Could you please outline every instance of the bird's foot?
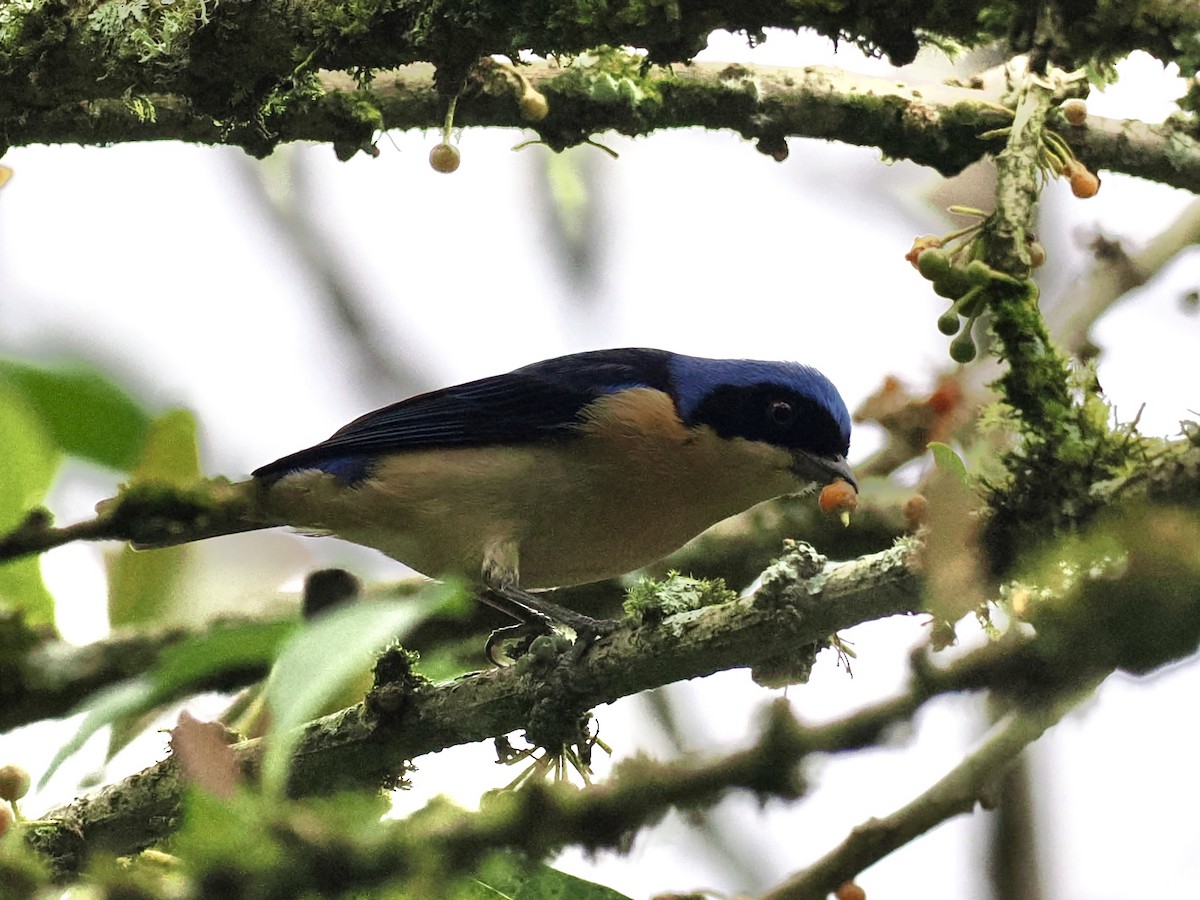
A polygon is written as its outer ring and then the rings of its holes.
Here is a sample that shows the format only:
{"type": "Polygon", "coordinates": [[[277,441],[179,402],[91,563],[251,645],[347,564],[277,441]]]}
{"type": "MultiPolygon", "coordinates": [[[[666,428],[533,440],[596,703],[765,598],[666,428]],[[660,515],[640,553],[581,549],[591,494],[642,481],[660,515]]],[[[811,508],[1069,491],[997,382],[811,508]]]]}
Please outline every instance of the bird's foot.
{"type": "Polygon", "coordinates": [[[527,653],[537,636],[556,634],[555,625],[561,625],[572,630],[576,636],[570,652],[571,663],[578,661],[595,642],[615,631],[621,624],[614,620],[595,619],[518,588],[504,587],[488,590],[481,599],[518,619],[519,624],[499,629],[491,634],[485,646],[485,654],[494,665],[501,665],[495,654],[501,644],[517,640],[514,652],[506,652],[505,656],[514,660],[527,653]]]}

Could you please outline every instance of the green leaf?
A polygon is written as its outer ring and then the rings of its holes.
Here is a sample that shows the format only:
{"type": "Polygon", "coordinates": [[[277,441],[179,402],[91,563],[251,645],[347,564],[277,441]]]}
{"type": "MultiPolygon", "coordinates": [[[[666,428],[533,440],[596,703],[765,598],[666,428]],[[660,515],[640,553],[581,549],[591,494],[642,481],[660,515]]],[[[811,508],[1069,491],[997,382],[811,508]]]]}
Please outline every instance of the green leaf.
{"type": "Polygon", "coordinates": [[[625,895],[609,888],[562,872],[543,864],[530,864],[515,853],[493,853],[480,868],[475,877],[462,883],[452,896],[452,900],[629,900],[625,895]]]}
{"type": "Polygon", "coordinates": [[[151,677],[144,676],[104,688],[92,696],[86,704],[86,715],[72,738],[60,747],[39,782],[39,790],[44,787],[63,762],[83,747],[89,738],[102,728],[118,719],[131,717],[156,704],[158,695],[151,677]]]}
{"type": "Polygon", "coordinates": [[[966,484],[967,478],[967,472],[965,464],[961,457],[947,444],[939,442],[932,442],[928,444],[928,448],[933,454],[935,466],[943,473],[952,477],[960,484],[966,484]]]}
{"type": "Polygon", "coordinates": [[[300,737],[299,727],[318,715],[330,699],[369,668],[377,655],[392,642],[402,640],[416,625],[457,596],[458,589],[439,583],[405,601],[365,603],[334,609],[320,616],[292,638],[282,650],[267,685],[266,697],[271,723],[263,760],[263,784],[268,793],[282,794],[286,783],[292,752],[300,737]]]}
{"type": "MultiPolygon", "coordinates": [[[[178,601],[177,590],[181,582],[188,553],[187,546],[172,547],[138,553],[126,545],[111,559],[108,572],[109,621],[113,626],[137,624],[160,621],[165,611],[178,601]]],[[[193,415],[185,410],[171,410],[150,424],[142,452],[133,470],[133,482],[155,481],[181,487],[190,485],[201,479],[196,440],[196,425],[193,415]]]]}
{"type": "Polygon", "coordinates": [[[152,675],[161,690],[179,695],[218,673],[261,666],[265,671],[278,656],[286,641],[303,625],[298,619],[268,622],[241,622],[217,625],[207,633],[190,637],[178,644],[163,649],[152,675]]]}
{"type": "Polygon", "coordinates": [[[152,418],[141,405],[99,372],[81,365],[56,368],[45,368],[13,360],[0,360],[0,380],[18,389],[40,416],[53,440],[66,452],[120,470],[129,470],[135,462],[148,433],[152,418]]]}
{"type": "MultiPolygon", "coordinates": [[[[22,522],[31,509],[41,505],[57,471],[61,456],[44,427],[40,417],[21,392],[0,381],[0,445],[3,449],[3,464],[0,468],[0,532],[10,531],[22,522]]],[[[42,624],[53,621],[54,603],[42,580],[39,558],[29,557],[0,565],[0,605],[22,610],[28,624],[42,624]]]]}
{"type": "Polygon", "coordinates": [[[241,622],[216,626],[209,632],[193,636],[162,650],[154,667],[141,676],[100,690],[84,701],[72,714],[87,713],[75,735],[59,751],[39,783],[44,785],[65,759],[78,751],[91,736],[104,727],[134,720],[166,703],[208,687],[223,673],[258,668],[265,673],[287,639],[302,624],[297,621],[241,622]]]}

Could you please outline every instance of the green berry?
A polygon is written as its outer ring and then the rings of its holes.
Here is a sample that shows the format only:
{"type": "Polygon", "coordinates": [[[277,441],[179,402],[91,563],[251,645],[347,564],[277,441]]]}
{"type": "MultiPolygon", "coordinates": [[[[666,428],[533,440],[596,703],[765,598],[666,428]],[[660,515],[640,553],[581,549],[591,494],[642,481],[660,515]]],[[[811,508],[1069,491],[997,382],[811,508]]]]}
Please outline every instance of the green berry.
{"type": "Polygon", "coordinates": [[[944,250],[930,248],[921,252],[917,259],[917,267],[921,275],[928,280],[935,281],[950,271],[951,267],[949,256],[944,250]]]}
{"type": "Polygon", "coordinates": [[[549,111],[548,101],[545,96],[534,88],[528,87],[518,102],[521,116],[525,121],[536,122],[545,119],[549,111]]]}
{"type": "Polygon", "coordinates": [[[434,146],[429,155],[429,161],[432,168],[436,171],[444,173],[451,173],[457,170],[461,161],[461,157],[457,148],[447,143],[443,142],[434,146]]]}
{"type": "Polygon", "coordinates": [[[952,336],[958,333],[961,324],[959,315],[952,309],[938,318],[937,322],[937,326],[940,332],[948,336],[952,336]]]}
{"type": "Polygon", "coordinates": [[[965,268],[965,274],[972,284],[978,286],[984,286],[994,280],[996,273],[987,263],[982,260],[972,260],[965,268]]]}
{"type": "Polygon", "coordinates": [[[933,290],[937,294],[948,299],[956,300],[965,294],[972,286],[960,267],[951,267],[948,271],[933,281],[933,290]]]}
{"type": "Polygon", "coordinates": [[[12,802],[24,798],[30,789],[31,783],[30,774],[20,766],[11,764],[0,767],[0,800],[12,802]]]}
{"type": "Polygon", "coordinates": [[[949,351],[951,358],[956,362],[964,364],[973,360],[977,354],[977,348],[971,335],[971,331],[968,327],[950,344],[949,351]]]}
{"type": "Polygon", "coordinates": [[[959,300],[957,304],[958,310],[961,314],[969,319],[977,317],[983,310],[986,293],[983,287],[975,286],[966,292],[959,300]]]}

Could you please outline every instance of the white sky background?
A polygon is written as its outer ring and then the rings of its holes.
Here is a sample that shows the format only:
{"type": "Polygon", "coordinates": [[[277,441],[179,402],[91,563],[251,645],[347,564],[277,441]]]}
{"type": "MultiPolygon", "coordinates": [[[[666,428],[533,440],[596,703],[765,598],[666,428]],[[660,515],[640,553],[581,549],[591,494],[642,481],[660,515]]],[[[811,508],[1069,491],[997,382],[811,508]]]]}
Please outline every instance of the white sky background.
{"type": "MultiPolygon", "coordinates": [[[[375,330],[435,386],[482,376],[562,353],[609,346],[657,346],[700,355],[799,359],[825,371],[853,408],[891,373],[923,388],[949,360],[934,321],[945,306],[902,258],[914,235],[949,230],[939,212],[921,198],[939,176],[908,163],[882,165],[877,151],[793,139],[789,160],[777,164],[734,135],[687,131],[636,140],[599,136],[621,159],[580,147],[598,173],[606,231],[597,254],[603,278],[588,310],[563,301],[570,284],[546,257],[554,251],[534,202],[540,146],[511,154],[520,132],[471,130],[461,135],[462,168],[450,177],[431,172],[425,159],[437,136],[409,132],[380,140],[381,157],[339,163],[328,147],[294,147],[314,185],[314,203],[327,246],[367,297],[375,330]]],[[[48,360],[84,357],[123,374],[152,405],[191,407],[202,424],[206,471],[234,476],[320,439],[363,411],[406,393],[383,385],[365,391],[348,347],[286,241],[245,194],[239,151],[144,143],[106,149],[16,148],[3,159],[17,174],[0,195],[0,353],[48,360]]],[[[1198,667],[1188,664],[1146,680],[1111,678],[1096,700],[1041,741],[1035,753],[1051,895],[1058,900],[1191,895],[1200,877],[1200,790],[1192,778],[1198,667]]],[[[676,816],[640,838],[629,857],[565,855],[562,866],[634,896],[707,887],[730,891],[761,889],[833,847],[855,823],[901,806],[955,764],[983,726],[974,702],[951,698],[928,705],[905,745],[837,760],[812,770],[820,788],[801,805],[733,797],[714,812],[749,872],[733,876],[676,816]]],[[[1145,403],[1143,431],[1170,435],[1197,405],[1195,352],[1200,318],[1184,314],[1178,298],[1199,281],[1195,254],[1187,254],[1108,316],[1095,333],[1104,348],[1100,380],[1124,416],[1145,403]]],[[[1047,189],[1041,236],[1056,281],[1070,282],[1089,268],[1082,245],[1093,228],[1136,245],[1162,230],[1192,197],[1183,192],[1106,173],[1099,196],[1078,202],[1062,182],[1047,189]]],[[[981,816],[945,825],[862,875],[869,896],[957,900],[982,894],[981,816]]],[[[810,684],[788,692],[801,715],[826,720],[889,694],[902,676],[908,648],[924,636],[919,623],[895,619],[848,632],[859,654],[850,680],[825,653],[810,684]]],[[[316,565],[345,564],[391,577],[397,566],[337,542],[267,535],[208,541],[200,559],[237,565],[210,576],[213,594],[262,592],[316,565]]],[[[762,706],[776,696],[737,671],[677,687],[693,749],[710,753],[742,745],[762,706]]],[[[103,586],[95,548],[69,547],[46,555],[46,579],[74,611],[60,624],[70,639],[92,640],[102,629],[103,586]]],[[[451,787],[464,804],[516,774],[493,766],[490,747],[476,745],[424,758],[406,806],[451,787]]],[[[832,64],[879,73],[888,67],[812,36],[774,35],[751,54],[740,37],[715,38],[706,58],[780,65],[832,64]]],[[[1121,84],[1089,102],[1098,114],[1162,118],[1180,87],[1155,62],[1132,60],[1121,84]]],[[[598,711],[603,734],[621,756],[670,752],[635,697],[598,711]]],[[[54,493],[63,519],[81,518],[115,486],[115,475],[76,470],[54,493]]],[[[27,729],[0,740],[0,762],[20,761],[37,774],[59,736],[27,729]]],[[[71,797],[85,765],[60,777],[30,810],[71,797]]],[[[851,461],[865,457],[879,438],[866,427],[855,433],[851,461]]],[[[160,743],[119,761],[130,771],[151,761],[160,743]]]]}

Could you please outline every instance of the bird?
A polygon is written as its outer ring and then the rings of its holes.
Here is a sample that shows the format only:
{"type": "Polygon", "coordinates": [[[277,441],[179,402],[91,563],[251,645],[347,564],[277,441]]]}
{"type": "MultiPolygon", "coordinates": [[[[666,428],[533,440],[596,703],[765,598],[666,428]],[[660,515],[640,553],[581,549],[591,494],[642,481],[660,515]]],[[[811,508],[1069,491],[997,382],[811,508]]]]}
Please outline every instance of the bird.
{"type": "Polygon", "coordinates": [[[481,598],[536,629],[563,623],[579,632],[598,622],[545,600],[531,591],[582,584],[623,575],[664,557],[716,523],[769,499],[840,479],[857,488],[849,463],[850,415],[835,385],[815,368],[792,362],[703,358],[643,347],[581,352],[533,363],[509,372],[410,397],[357,418],[325,440],[256,469],[243,489],[237,515],[186,539],[285,525],[310,533],[332,535],[376,549],[429,577],[460,576],[481,590],[481,598]]]}

